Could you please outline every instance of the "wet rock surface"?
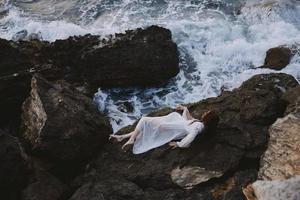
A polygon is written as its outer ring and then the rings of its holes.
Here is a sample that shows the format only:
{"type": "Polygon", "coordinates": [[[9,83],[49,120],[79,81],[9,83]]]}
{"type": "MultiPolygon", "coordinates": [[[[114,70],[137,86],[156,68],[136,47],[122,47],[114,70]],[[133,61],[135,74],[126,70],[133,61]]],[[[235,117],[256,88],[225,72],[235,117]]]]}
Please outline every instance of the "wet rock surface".
{"type": "Polygon", "coordinates": [[[64,171],[61,173],[70,173],[88,159],[100,151],[102,146],[107,142],[108,135],[112,132],[108,119],[99,113],[91,99],[83,95],[69,84],[63,81],[58,81],[53,84],[47,81],[37,74],[32,79],[30,97],[23,103],[22,126],[22,137],[26,144],[28,151],[51,160],[57,165],[58,169],[64,171]]]}
{"type": "Polygon", "coordinates": [[[24,200],[57,200],[62,199],[64,194],[67,190],[67,186],[54,176],[46,171],[41,169],[35,169],[35,172],[32,178],[33,178],[29,184],[22,192],[21,199],[24,200]]]}
{"type": "MultiPolygon", "coordinates": [[[[187,149],[178,149],[172,150],[166,145],[140,155],[134,155],[130,152],[126,153],[121,152],[119,144],[107,144],[102,152],[96,160],[90,163],[90,167],[95,170],[97,176],[104,177],[108,175],[121,177],[143,189],[144,191],[151,190],[158,190],[164,192],[155,194],[159,196],[159,199],[167,197],[164,195],[166,191],[174,195],[168,199],[192,198],[192,195],[201,196],[205,199],[217,199],[221,198],[230,199],[234,199],[240,197],[244,198],[241,187],[255,180],[260,158],[266,147],[268,136],[268,127],[279,117],[283,116],[287,103],[281,98],[285,91],[298,85],[297,81],[291,76],[284,74],[267,74],[263,75],[258,75],[243,83],[241,87],[231,92],[225,92],[218,97],[208,99],[192,104],[187,105],[195,118],[200,118],[201,114],[210,109],[215,109],[219,117],[219,122],[218,126],[212,128],[201,135],[193,142],[191,147],[187,149]],[[187,170],[184,169],[197,169],[197,178],[187,170]],[[180,187],[191,186],[190,193],[180,187]],[[234,183],[231,184],[227,181],[234,176],[234,183]],[[226,191],[219,194],[215,191],[222,191],[224,187],[226,191]],[[212,173],[205,173],[201,175],[200,171],[206,171],[212,173]],[[172,172],[176,176],[172,178],[172,172]],[[185,180],[176,179],[179,177],[185,180]],[[213,198],[214,194],[218,198],[213,198]]],[[[156,116],[165,115],[173,110],[167,108],[150,114],[152,116],[156,116]]],[[[130,126],[120,130],[118,134],[126,133],[132,130],[134,126],[130,126]]],[[[150,199],[153,197],[148,197],[146,191],[142,196],[146,199],[150,199]]],[[[120,200],[122,195],[116,194],[120,200]]]]}
{"type": "Polygon", "coordinates": [[[64,40],[57,40],[52,43],[36,40],[12,42],[0,38],[0,104],[1,114],[8,116],[7,119],[0,122],[0,127],[3,127],[12,121],[16,122],[20,113],[20,106],[25,99],[29,94],[31,77],[35,73],[40,73],[48,80],[58,80],[63,79],[76,86],[82,86],[86,87],[89,95],[92,96],[98,87],[120,87],[131,86],[140,87],[158,85],[165,83],[179,72],[179,57],[176,44],[172,40],[171,32],[167,29],[156,26],[152,26],[145,29],[130,30],[123,34],[117,34],[108,38],[103,38],[94,35],[74,36],[64,40]]]}
{"type": "MultiPolygon", "coordinates": [[[[171,200],[184,199],[190,200],[197,199],[213,200],[224,199],[245,199],[242,189],[257,179],[260,158],[267,146],[269,126],[279,118],[284,116],[287,109],[296,110],[298,85],[297,81],[290,75],[280,73],[272,74],[257,75],[242,84],[240,88],[230,91],[224,91],[220,96],[187,105],[193,116],[199,118],[207,110],[214,109],[218,116],[203,133],[196,138],[189,149],[173,149],[166,145],[142,154],[134,155],[130,152],[121,152],[121,144],[108,142],[108,134],[111,133],[111,128],[106,118],[97,112],[92,100],[82,94],[71,85],[63,81],[49,82],[37,74],[32,78],[30,97],[24,102],[22,115],[23,123],[22,141],[30,157],[34,157],[34,165],[39,164],[32,169],[28,181],[18,188],[18,199],[69,199],[73,200],[82,199],[109,199],[113,200],[130,199],[167,199],[171,200]]],[[[149,116],[160,116],[174,111],[168,107],[149,114],[149,116]]],[[[117,134],[127,133],[133,129],[135,125],[122,128],[117,134]]],[[[289,128],[295,126],[291,124],[289,128]]]]}
{"type": "Polygon", "coordinates": [[[101,199],[132,199],[136,200],[143,199],[143,190],[133,183],[121,178],[111,177],[107,177],[106,179],[102,180],[95,181],[89,182],[83,185],[74,193],[70,199],[71,200],[80,200],[101,199]]]}
{"type": "Polygon", "coordinates": [[[102,38],[96,35],[74,36],[64,40],[57,40],[51,43],[44,41],[35,40],[14,42],[0,39],[1,61],[0,60],[1,71],[0,76],[7,76],[24,71],[29,72],[31,68],[40,69],[40,65],[51,64],[58,67],[60,74],[56,73],[55,79],[64,79],[68,81],[81,84],[87,82],[93,87],[100,87],[148,86],[159,85],[176,75],[179,71],[179,62],[177,46],[172,40],[171,32],[167,29],[156,26],[151,26],[145,29],[141,29],[129,30],[124,33],[112,35],[108,38],[102,38]]]}
{"type": "MultiPolygon", "coordinates": [[[[65,40],[59,40],[52,43],[38,41],[33,37],[31,41],[20,41],[16,42],[0,40],[0,70],[0,103],[1,115],[8,117],[0,123],[0,127],[8,127],[8,132],[18,133],[15,127],[22,111],[22,128],[20,132],[23,145],[34,163],[29,174],[27,167],[29,162],[16,138],[0,131],[0,160],[6,165],[0,165],[0,197],[7,199],[42,199],[51,200],[104,199],[108,200],[141,199],[151,200],[162,199],[171,200],[184,199],[188,200],[201,199],[209,200],[230,199],[245,199],[242,188],[255,181],[258,177],[281,177],[288,178],[299,172],[297,152],[298,147],[284,136],[298,141],[298,133],[299,85],[292,76],[285,74],[272,74],[256,75],[232,91],[223,91],[220,96],[187,105],[193,116],[199,118],[207,110],[214,109],[218,115],[204,132],[195,139],[190,148],[172,150],[168,144],[140,155],[134,155],[130,152],[122,152],[119,144],[108,142],[108,135],[113,131],[106,117],[98,113],[91,99],[84,95],[82,91],[88,94],[96,87],[129,86],[147,86],[160,84],[178,74],[178,54],[176,44],[172,43],[170,31],[156,26],[145,29],[138,29],[106,39],[91,35],[71,37],[65,40]],[[280,156],[281,151],[289,157],[286,166],[280,156]],[[285,143],[279,143],[272,139],[272,134],[285,143]],[[268,146],[268,150],[263,157],[260,170],[259,161],[268,146]],[[268,145],[269,133],[271,139],[268,145]],[[281,161],[280,166],[275,163],[281,161]]],[[[286,49],[268,51],[265,65],[281,68],[289,62],[290,58],[286,49]]],[[[174,111],[168,107],[149,114],[149,116],[162,116],[174,111]]],[[[136,124],[123,128],[117,134],[123,134],[132,130],[136,124]]],[[[126,103],[117,106],[125,110],[132,110],[132,105],[126,103]]]]}
{"type": "Polygon", "coordinates": [[[10,200],[19,199],[20,195],[20,190],[25,186],[27,179],[27,175],[28,171],[26,163],[26,156],[17,138],[14,137],[1,130],[0,131],[0,199],[6,199],[10,200]]]}
{"type": "Polygon", "coordinates": [[[285,114],[286,115],[290,114],[291,113],[299,113],[300,111],[300,86],[297,86],[297,87],[289,89],[283,96],[283,99],[287,102],[288,106],[286,109],[285,114]]]}
{"type": "Polygon", "coordinates": [[[293,53],[291,49],[288,47],[283,46],[279,46],[279,47],[272,48],[267,51],[264,65],[263,67],[272,69],[276,70],[280,70],[284,68],[289,64],[292,57],[293,57],[293,53]]]}
{"type": "Polygon", "coordinates": [[[245,191],[248,200],[267,200],[271,199],[282,200],[291,200],[300,198],[300,184],[299,180],[300,174],[300,156],[299,152],[300,146],[299,147],[300,133],[300,99],[299,84],[298,86],[290,89],[281,97],[289,104],[285,112],[286,115],[282,118],[277,119],[275,123],[270,126],[269,131],[269,140],[267,148],[260,161],[260,168],[258,174],[258,178],[259,180],[248,186],[245,191]]]}

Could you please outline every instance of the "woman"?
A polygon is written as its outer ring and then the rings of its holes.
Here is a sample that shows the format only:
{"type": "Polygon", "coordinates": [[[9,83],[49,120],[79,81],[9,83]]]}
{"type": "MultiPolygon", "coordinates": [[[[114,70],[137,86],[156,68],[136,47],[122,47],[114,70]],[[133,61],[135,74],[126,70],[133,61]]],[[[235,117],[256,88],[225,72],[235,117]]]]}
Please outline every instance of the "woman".
{"type": "Polygon", "coordinates": [[[133,145],[133,153],[138,154],[143,153],[149,150],[163,145],[169,142],[169,144],[173,149],[178,147],[183,148],[189,147],[191,143],[199,133],[203,131],[205,127],[212,118],[213,111],[209,110],[202,115],[201,120],[195,119],[190,113],[186,106],[178,105],[175,109],[179,111],[183,111],[182,116],[177,112],[172,112],[166,116],[156,117],[142,117],[136,126],[135,130],[127,134],[122,135],[118,135],[114,134],[110,135],[110,139],[113,138],[120,142],[125,139],[129,138],[127,142],[122,146],[122,149],[127,150],[133,145]],[[181,141],[177,142],[171,142],[169,141],[181,139],[181,141]]]}

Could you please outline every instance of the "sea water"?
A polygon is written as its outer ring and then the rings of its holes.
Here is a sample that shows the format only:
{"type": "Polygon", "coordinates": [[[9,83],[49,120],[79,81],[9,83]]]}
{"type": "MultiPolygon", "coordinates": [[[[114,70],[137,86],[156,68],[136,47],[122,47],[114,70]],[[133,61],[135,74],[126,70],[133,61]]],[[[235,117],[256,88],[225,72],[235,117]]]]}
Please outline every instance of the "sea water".
{"type": "Polygon", "coordinates": [[[266,51],[271,48],[280,45],[296,45],[300,43],[300,0],[294,0],[71,0],[12,0],[0,2],[0,38],[12,39],[21,33],[27,35],[36,34],[44,40],[52,41],[66,38],[72,35],[82,35],[88,33],[106,35],[140,27],[146,27],[154,24],[171,29],[174,41],[178,46],[180,54],[180,73],[161,87],[141,89],[137,88],[129,88],[125,89],[119,88],[108,89],[100,88],[94,98],[100,110],[108,115],[115,132],[121,128],[132,123],[141,116],[161,107],[173,107],[177,104],[195,102],[205,98],[217,96],[222,89],[230,90],[237,87],[244,81],[256,74],[276,72],[282,72],[291,74],[300,82],[300,55],[299,50],[295,49],[296,54],[289,65],[281,71],[257,68],[264,63],[266,51]]]}

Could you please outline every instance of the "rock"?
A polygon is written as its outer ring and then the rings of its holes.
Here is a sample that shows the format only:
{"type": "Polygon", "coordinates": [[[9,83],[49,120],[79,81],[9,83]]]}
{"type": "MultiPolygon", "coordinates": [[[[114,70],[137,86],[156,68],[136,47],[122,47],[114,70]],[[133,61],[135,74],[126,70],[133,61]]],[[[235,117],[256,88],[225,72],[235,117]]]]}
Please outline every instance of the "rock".
{"type": "Polygon", "coordinates": [[[300,112],[300,86],[297,86],[297,87],[289,89],[283,96],[282,99],[284,99],[288,105],[287,109],[286,107],[285,115],[286,115],[293,112],[300,112]]]}
{"type": "Polygon", "coordinates": [[[34,177],[36,179],[22,191],[22,200],[57,200],[62,199],[63,195],[65,194],[67,190],[67,186],[64,184],[58,179],[49,173],[43,170],[36,170],[34,177]]]}
{"type": "MultiPolygon", "coordinates": [[[[249,182],[248,180],[254,181],[253,174],[259,166],[259,160],[266,147],[268,139],[268,128],[278,117],[282,117],[288,103],[282,99],[283,94],[290,89],[298,85],[298,83],[291,75],[282,74],[269,74],[257,75],[243,83],[241,87],[230,92],[222,93],[219,97],[211,98],[195,103],[187,105],[194,117],[199,118],[207,110],[213,108],[218,113],[219,121],[218,125],[214,124],[207,130],[197,137],[190,148],[170,150],[168,144],[140,155],[134,155],[130,152],[126,153],[121,152],[120,147],[123,144],[107,144],[96,160],[90,163],[90,166],[96,170],[97,174],[104,175],[102,174],[121,177],[145,190],[152,190],[164,192],[176,192],[180,197],[177,196],[172,199],[177,199],[192,198],[193,195],[206,197],[211,196],[214,189],[219,181],[226,181],[228,177],[232,177],[235,172],[243,170],[245,171],[241,180],[235,178],[235,182],[231,189],[230,186],[220,197],[229,199],[233,199],[238,196],[242,196],[242,186],[246,186],[249,182]],[[192,186],[192,192],[187,194],[182,190],[187,186],[192,186]],[[189,171],[197,172],[197,176],[193,173],[189,173],[189,171]]],[[[166,115],[174,110],[167,108],[149,114],[149,116],[157,116],[166,115]]],[[[137,122],[133,126],[129,126],[120,130],[117,134],[123,134],[132,130],[137,122]]],[[[164,198],[163,194],[157,194],[159,199],[164,198]]],[[[152,199],[144,194],[145,199],[152,199]]]]}
{"type": "Polygon", "coordinates": [[[233,176],[226,179],[220,183],[215,184],[215,185],[211,191],[212,194],[215,199],[224,199],[228,200],[232,199],[233,200],[240,199],[244,199],[244,196],[242,188],[246,186],[250,183],[251,183],[257,179],[257,170],[253,169],[247,169],[249,170],[244,170],[236,172],[233,176]]]}
{"type": "Polygon", "coordinates": [[[123,34],[117,34],[108,39],[102,39],[98,36],[90,35],[69,37],[67,40],[58,40],[50,44],[45,46],[42,50],[41,56],[52,60],[55,65],[65,68],[71,68],[67,80],[74,82],[87,82],[95,91],[99,86],[104,87],[146,86],[160,85],[176,75],[179,71],[179,57],[176,44],[172,40],[172,36],[170,30],[156,26],[151,26],[145,29],[128,30],[123,34]]]}
{"type": "Polygon", "coordinates": [[[293,54],[290,48],[282,46],[280,46],[278,47],[272,48],[267,51],[264,65],[263,67],[272,69],[276,70],[280,70],[284,68],[289,64],[291,59],[293,56],[293,54]]]}
{"type": "Polygon", "coordinates": [[[111,41],[101,48],[94,48],[87,51],[83,52],[80,64],[82,68],[83,79],[88,82],[93,86],[111,87],[112,86],[148,86],[159,85],[165,82],[179,73],[179,63],[177,47],[175,43],[172,40],[171,32],[169,30],[156,26],[151,26],[145,30],[141,29],[138,29],[134,31],[127,31],[126,34],[119,34],[111,41]]]}
{"type": "Polygon", "coordinates": [[[171,173],[171,177],[173,182],[174,182],[183,188],[191,188],[194,186],[207,181],[213,178],[217,178],[223,175],[223,173],[221,172],[213,171],[209,171],[203,168],[198,167],[194,167],[188,166],[190,167],[177,168],[173,169],[171,173]]]}
{"type": "Polygon", "coordinates": [[[100,181],[87,183],[79,188],[73,195],[70,199],[71,200],[101,200],[126,199],[130,199],[137,200],[142,199],[143,195],[143,190],[133,183],[129,182],[122,178],[106,177],[105,179],[100,181]]]}
{"type": "Polygon", "coordinates": [[[98,112],[92,100],[83,95],[64,81],[58,81],[54,84],[47,81],[40,76],[37,75],[32,78],[31,85],[31,93],[29,98],[27,98],[23,105],[22,123],[23,139],[27,145],[29,151],[43,157],[51,160],[63,174],[71,173],[81,166],[96,153],[100,151],[102,146],[107,142],[108,136],[112,131],[111,127],[108,120],[98,112]]]}
{"type": "MultiPolygon", "coordinates": [[[[48,80],[53,81],[62,79],[71,83],[75,86],[83,86],[87,88],[89,96],[93,95],[98,87],[157,86],[167,81],[179,72],[179,57],[176,44],[172,40],[171,32],[167,29],[156,26],[151,26],[145,29],[130,30],[123,34],[117,34],[108,39],[105,39],[94,35],[74,36],[64,40],[58,40],[52,43],[36,40],[14,42],[0,39],[0,108],[1,112],[6,118],[0,125],[0,127],[4,127],[9,121],[13,121],[15,127],[18,122],[18,117],[20,113],[20,106],[29,94],[31,77],[35,73],[40,73],[48,80]]],[[[33,39],[39,39],[35,35],[33,39]]]]}
{"type": "Polygon", "coordinates": [[[0,199],[6,199],[10,200],[19,199],[21,189],[25,186],[27,179],[27,170],[26,157],[20,144],[17,138],[7,134],[0,130],[0,188],[0,199]]]}
{"type": "MultiPolygon", "coordinates": [[[[300,175],[300,155],[299,151],[300,147],[300,112],[294,112],[296,113],[291,113],[283,118],[279,119],[270,127],[269,131],[270,137],[268,147],[261,160],[261,164],[259,172],[259,179],[266,180],[281,180],[293,177],[293,176],[300,175]]],[[[297,95],[300,96],[300,93],[297,95]]]]}
{"type": "Polygon", "coordinates": [[[43,39],[41,33],[42,32],[37,32],[39,33],[32,33],[28,35],[27,39],[30,40],[42,40],[43,39]]]}
{"type": "Polygon", "coordinates": [[[56,80],[62,77],[58,68],[51,64],[38,64],[44,62],[38,58],[41,53],[36,53],[41,50],[44,43],[39,41],[21,41],[17,43],[12,41],[8,41],[0,38],[0,58],[1,56],[0,65],[0,104],[1,116],[0,127],[5,127],[9,125],[13,127],[18,127],[20,119],[21,111],[21,106],[24,100],[29,96],[30,86],[30,81],[33,74],[38,72],[43,74],[47,79],[56,78],[56,80]]]}
{"type": "Polygon", "coordinates": [[[258,176],[259,180],[248,186],[244,191],[245,194],[248,200],[269,200],[273,199],[280,200],[290,199],[291,200],[300,198],[300,157],[299,153],[300,131],[300,110],[299,101],[300,97],[299,88],[299,86],[289,89],[282,97],[289,105],[285,112],[287,116],[277,119],[275,123],[269,128],[269,134],[270,138],[268,144],[267,150],[261,158],[258,176]]]}
{"type": "Polygon", "coordinates": [[[29,71],[30,68],[36,67],[38,71],[39,67],[46,64],[52,64],[59,67],[60,74],[56,74],[55,80],[64,79],[70,82],[81,84],[87,82],[92,88],[105,87],[146,86],[157,86],[167,81],[179,72],[179,57],[176,44],[172,40],[171,32],[167,29],[156,26],[151,26],[145,29],[128,30],[123,34],[117,34],[106,39],[94,35],[74,36],[64,40],[57,40],[52,43],[37,40],[13,42],[0,39],[0,51],[5,54],[0,56],[3,58],[0,63],[1,71],[0,76],[7,76],[12,75],[21,71],[29,71]]]}
{"type": "MultiPolygon", "coordinates": [[[[30,91],[30,84],[31,78],[33,73],[40,73],[44,75],[47,79],[51,80],[56,79],[53,77],[57,77],[58,68],[52,65],[43,65],[23,71],[18,71],[18,73],[13,74],[9,76],[4,76],[0,77],[0,104],[1,116],[0,127],[7,128],[7,126],[14,128],[12,129],[17,129],[20,123],[21,109],[22,104],[29,95],[30,91]]],[[[0,70],[2,66],[0,62],[0,70]]],[[[15,130],[14,132],[19,132],[15,130]]]]}
{"type": "Polygon", "coordinates": [[[120,110],[122,112],[130,113],[131,111],[131,114],[134,110],[134,108],[131,102],[129,102],[125,101],[127,102],[122,102],[115,104],[118,106],[118,110],[120,110]]]}
{"type": "Polygon", "coordinates": [[[256,181],[252,186],[257,200],[295,200],[300,199],[300,176],[296,176],[296,177],[284,180],[263,181],[256,181]]]}
{"type": "Polygon", "coordinates": [[[12,37],[13,42],[14,41],[24,40],[27,36],[28,34],[28,31],[26,30],[22,30],[18,32],[12,37]]]}

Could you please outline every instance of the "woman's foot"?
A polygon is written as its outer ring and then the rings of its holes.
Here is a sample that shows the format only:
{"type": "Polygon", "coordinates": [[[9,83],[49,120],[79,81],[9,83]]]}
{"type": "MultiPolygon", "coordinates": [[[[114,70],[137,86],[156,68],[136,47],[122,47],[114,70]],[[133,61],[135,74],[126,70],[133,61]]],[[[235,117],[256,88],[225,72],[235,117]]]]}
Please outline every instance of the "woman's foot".
{"type": "Polygon", "coordinates": [[[121,135],[111,134],[109,138],[109,140],[114,139],[119,142],[123,141],[126,137],[125,135],[121,135]]]}
{"type": "Polygon", "coordinates": [[[129,140],[122,146],[122,150],[125,152],[126,152],[133,146],[134,142],[133,140],[129,140]]]}

